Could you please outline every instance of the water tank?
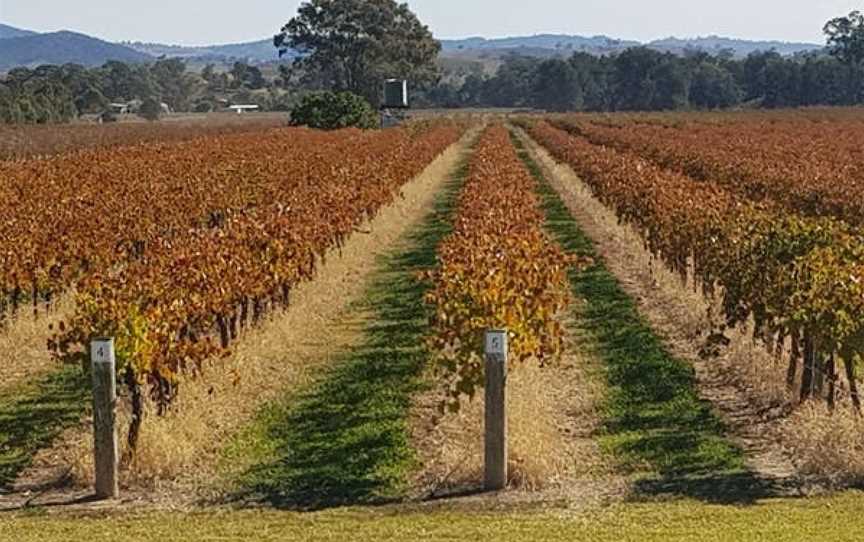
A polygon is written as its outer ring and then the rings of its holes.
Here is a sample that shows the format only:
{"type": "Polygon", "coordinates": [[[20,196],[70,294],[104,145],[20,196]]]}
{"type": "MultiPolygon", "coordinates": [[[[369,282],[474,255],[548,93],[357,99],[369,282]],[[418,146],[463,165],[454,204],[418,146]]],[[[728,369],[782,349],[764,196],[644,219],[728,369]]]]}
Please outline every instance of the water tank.
{"type": "Polygon", "coordinates": [[[408,108],[408,89],[407,80],[393,79],[387,79],[384,85],[384,95],[383,106],[387,108],[408,108]]]}

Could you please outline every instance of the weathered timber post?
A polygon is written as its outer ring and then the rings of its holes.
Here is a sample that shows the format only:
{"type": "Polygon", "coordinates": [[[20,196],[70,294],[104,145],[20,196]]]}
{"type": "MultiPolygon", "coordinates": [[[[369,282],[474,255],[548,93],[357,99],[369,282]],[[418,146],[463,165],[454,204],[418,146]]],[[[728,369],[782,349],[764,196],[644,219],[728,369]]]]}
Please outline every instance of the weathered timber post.
{"type": "Polygon", "coordinates": [[[93,388],[94,449],[95,491],[98,499],[113,499],[119,497],[118,476],[118,441],[116,427],[116,364],[113,338],[96,338],[91,343],[92,378],[93,388]]]}
{"type": "Polygon", "coordinates": [[[485,337],[485,475],[484,485],[487,491],[503,490],[507,484],[508,475],[506,397],[506,386],[508,347],[507,334],[506,330],[488,330],[485,337]]]}

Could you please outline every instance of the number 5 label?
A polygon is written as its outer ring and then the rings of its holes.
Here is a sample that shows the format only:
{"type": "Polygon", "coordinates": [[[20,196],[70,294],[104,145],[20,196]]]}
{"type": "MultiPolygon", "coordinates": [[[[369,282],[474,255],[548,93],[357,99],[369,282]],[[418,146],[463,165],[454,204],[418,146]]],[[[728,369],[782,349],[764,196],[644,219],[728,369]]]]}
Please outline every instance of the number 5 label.
{"type": "Polygon", "coordinates": [[[506,356],[508,348],[507,341],[507,332],[503,330],[491,330],[486,332],[485,349],[485,353],[489,355],[506,356]]]}

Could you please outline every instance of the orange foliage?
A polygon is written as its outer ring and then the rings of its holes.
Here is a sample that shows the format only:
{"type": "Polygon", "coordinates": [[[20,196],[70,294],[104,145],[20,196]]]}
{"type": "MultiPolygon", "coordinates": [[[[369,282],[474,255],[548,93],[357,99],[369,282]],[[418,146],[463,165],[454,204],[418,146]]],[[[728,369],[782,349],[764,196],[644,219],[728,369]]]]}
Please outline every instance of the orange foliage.
{"type": "MultiPolygon", "coordinates": [[[[462,128],[444,123],[418,128],[401,128],[378,132],[343,131],[327,133],[291,129],[253,136],[206,141],[211,145],[195,144],[171,147],[170,165],[155,159],[150,146],[141,150],[153,167],[141,171],[133,164],[126,165],[139,182],[159,187],[158,193],[145,197],[151,206],[163,209],[177,220],[160,220],[155,212],[148,228],[134,222],[119,193],[105,203],[115,208],[121,219],[129,218],[136,235],[148,239],[144,251],[119,266],[91,267],[78,283],[76,315],[61,331],[52,344],[58,356],[75,358],[85,351],[92,335],[108,335],[117,338],[118,363],[133,371],[136,382],[149,383],[151,394],[162,409],[174,399],[181,374],[200,372],[206,359],[224,354],[242,326],[253,323],[268,308],[288,303],[290,289],[299,282],[313,278],[318,261],[397,195],[401,185],[415,176],[460,136],[462,128]],[[174,183],[167,170],[181,172],[185,183],[174,183]],[[166,184],[178,189],[173,198],[166,194],[166,184]]],[[[147,217],[152,213],[145,204],[141,208],[147,217]]]]}
{"type": "MultiPolygon", "coordinates": [[[[532,135],[558,159],[570,165],[594,191],[597,197],[642,234],[648,247],[674,269],[685,275],[691,261],[706,293],[721,292],[727,325],[736,325],[753,317],[759,334],[770,346],[773,342],[790,337],[795,344],[804,343],[804,356],[822,356],[823,360],[836,354],[846,363],[853,402],[859,403],[853,374],[856,362],[864,350],[864,232],[832,217],[809,217],[792,213],[770,200],[760,204],[716,184],[697,181],[683,174],[663,168],[636,155],[593,144],[541,121],[526,125],[532,135]]],[[[799,354],[797,345],[791,355],[793,368],[799,354]]]]}
{"type": "Polygon", "coordinates": [[[573,262],[543,231],[544,217],[535,194],[536,183],[518,156],[507,131],[501,125],[495,125],[482,134],[471,161],[467,181],[459,197],[454,230],[438,248],[439,268],[427,275],[434,281],[434,288],[427,296],[427,301],[435,307],[433,347],[442,355],[442,367],[456,378],[451,393],[455,406],[461,394],[473,395],[477,387],[482,385],[483,371],[482,361],[484,333],[487,329],[508,329],[510,336],[510,349],[513,359],[521,361],[536,357],[541,363],[554,359],[562,350],[563,330],[558,318],[568,301],[567,268],[573,262]]]}
{"type": "Polygon", "coordinates": [[[595,144],[607,145],[622,151],[637,153],[663,167],[679,171],[696,179],[713,182],[755,201],[767,200],[776,202],[795,212],[811,216],[831,215],[855,224],[864,224],[864,147],[860,144],[864,136],[864,123],[859,119],[819,122],[791,117],[766,120],[742,120],[722,123],[680,122],[664,124],[657,120],[653,122],[627,122],[611,125],[596,121],[587,122],[572,116],[556,120],[557,125],[583,136],[595,144]]]}

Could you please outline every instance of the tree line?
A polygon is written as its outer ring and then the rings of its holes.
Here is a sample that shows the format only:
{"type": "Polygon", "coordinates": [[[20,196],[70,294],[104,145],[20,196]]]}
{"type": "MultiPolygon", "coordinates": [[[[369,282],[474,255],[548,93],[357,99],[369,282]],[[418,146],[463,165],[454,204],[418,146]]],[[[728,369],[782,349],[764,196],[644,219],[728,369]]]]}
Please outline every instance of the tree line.
{"type": "Polygon", "coordinates": [[[599,56],[577,53],[568,58],[540,59],[514,55],[508,58],[491,78],[478,71],[469,75],[459,84],[448,82],[431,87],[423,96],[428,103],[445,107],[532,107],[554,111],[619,111],[729,108],[743,104],[768,108],[826,105],[856,105],[864,102],[864,14],[855,10],[848,15],[829,20],[822,29],[828,42],[825,50],[785,58],[774,51],[752,53],[744,59],[736,59],[730,50],[714,55],[692,50],[682,55],[663,53],[644,47],[631,48],[617,55],[599,56]]]}
{"type": "Polygon", "coordinates": [[[679,56],[639,46],[608,57],[577,53],[568,58],[539,58],[511,55],[490,78],[479,69],[465,77],[443,77],[436,62],[441,46],[408,6],[392,0],[307,0],[273,40],[277,50],[296,54],[292,63],[274,65],[269,80],[260,68],[237,62],[229,71],[208,66],[199,74],[189,72],[183,60],[162,58],[147,66],[110,62],[95,70],[73,65],[13,69],[0,83],[0,122],[62,122],[82,114],[98,112],[114,101],[140,100],[158,108],[162,102],[175,111],[210,111],[226,101],[255,104],[264,109],[289,111],[305,92],[322,89],[359,95],[373,106],[379,105],[383,81],[391,77],[408,79],[415,92],[414,105],[438,107],[531,107],[555,111],[617,111],[731,108],[742,104],[770,108],[821,105],[856,105],[864,102],[864,15],[856,11],[828,22],[824,27],[828,47],[823,51],[786,58],[773,51],[755,53],[737,60],[730,51],[715,55],[694,51],[679,56]]]}
{"type": "MultiPolygon", "coordinates": [[[[537,108],[552,111],[616,111],[730,108],[741,105],[770,108],[822,105],[856,105],[864,102],[864,67],[861,62],[848,62],[824,52],[785,58],[774,52],[753,53],[744,59],[735,59],[729,54],[712,55],[696,52],[681,56],[636,47],[614,56],[594,56],[579,52],[568,58],[544,59],[514,55],[507,58],[492,77],[472,72],[459,84],[448,82],[433,84],[415,94],[415,106],[452,108],[477,107],[537,108]]],[[[206,66],[200,74],[189,71],[181,59],[163,59],[147,66],[112,61],[96,69],[72,64],[13,69],[0,82],[0,123],[42,123],[65,122],[82,115],[103,113],[111,102],[138,101],[164,103],[177,112],[209,112],[228,102],[257,104],[264,110],[289,111],[303,93],[322,86],[282,64],[269,79],[258,67],[237,63],[228,71],[206,66]]]]}
{"type": "Polygon", "coordinates": [[[160,59],[150,64],[129,64],[111,60],[101,67],[89,68],[77,64],[45,65],[33,69],[22,67],[13,69],[4,77],[0,77],[0,123],[47,123],[66,122],[79,116],[104,114],[112,103],[140,102],[143,116],[157,116],[162,103],[176,112],[209,112],[227,103],[253,103],[265,110],[287,110],[293,105],[287,88],[290,82],[286,76],[267,79],[259,68],[238,61],[229,69],[219,70],[213,65],[207,65],[199,74],[190,70],[182,59],[160,59]]]}
{"type": "Polygon", "coordinates": [[[820,105],[857,105],[864,99],[864,67],[859,63],[849,63],[824,52],[785,58],[774,51],[754,53],[743,59],[734,59],[731,52],[713,55],[702,52],[692,52],[681,56],[640,47],[629,49],[615,56],[595,56],[585,53],[577,53],[568,58],[541,59],[515,55],[506,58],[494,76],[488,77],[478,71],[469,75],[459,84],[449,82],[441,83],[425,91],[420,98],[428,104],[439,107],[485,107],[536,108],[553,111],[618,111],[728,108],[746,104],[756,107],[775,108],[820,105]]]}

